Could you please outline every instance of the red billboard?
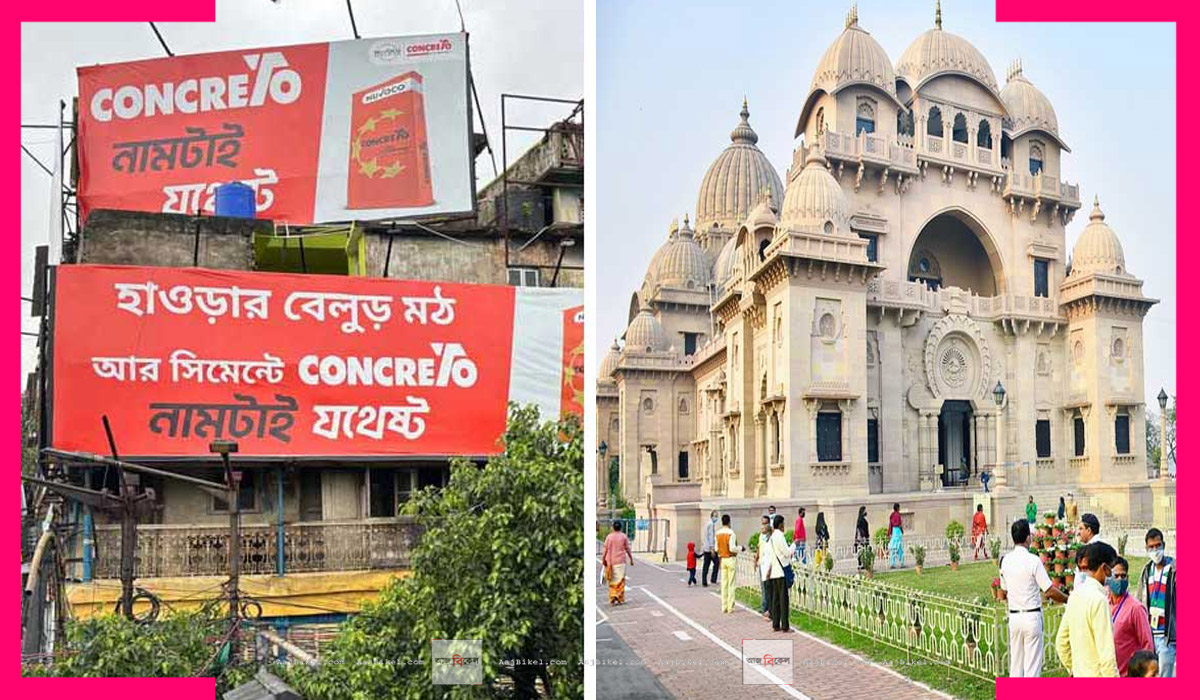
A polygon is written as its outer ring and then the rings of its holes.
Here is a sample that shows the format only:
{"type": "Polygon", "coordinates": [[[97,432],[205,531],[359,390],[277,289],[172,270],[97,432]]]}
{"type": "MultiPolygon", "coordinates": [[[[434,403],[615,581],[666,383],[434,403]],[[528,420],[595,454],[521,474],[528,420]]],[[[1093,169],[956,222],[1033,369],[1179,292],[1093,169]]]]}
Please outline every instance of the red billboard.
{"type": "Polygon", "coordinates": [[[567,373],[583,365],[578,357],[582,326],[576,323],[580,294],[516,295],[513,287],[200,269],[70,265],[58,267],[54,290],[51,446],[64,450],[108,453],[101,417],[108,415],[122,457],[205,457],[213,439],[236,439],[241,455],[271,457],[430,455],[484,455],[496,452],[504,429],[509,398],[543,404],[545,418],[555,418],[578,397],[562,395],[566,385],[579,383],[567,373]],[[514,322],[519,304],[530,321],[514,343],[514,322]],[[509,387],[546,375],[551,381],[532,380],[537,386],[515,398],[509,387]],[[562,348],[547,362],[535,353],[539,347],[562,348]],[[539,323],[537,313],[558,323],[539,323]]]}
{"type": "Polygon", "coordinates": [[[97,208],[188,214],[214,214],[216,187],[238,180],[254,188],[258,217],[295,224],[410,217],[472,211],[474,204],[466,34],[452,34],[361,40],[202,54],[79,68],[79,197],[82,218],[97,208]]]}

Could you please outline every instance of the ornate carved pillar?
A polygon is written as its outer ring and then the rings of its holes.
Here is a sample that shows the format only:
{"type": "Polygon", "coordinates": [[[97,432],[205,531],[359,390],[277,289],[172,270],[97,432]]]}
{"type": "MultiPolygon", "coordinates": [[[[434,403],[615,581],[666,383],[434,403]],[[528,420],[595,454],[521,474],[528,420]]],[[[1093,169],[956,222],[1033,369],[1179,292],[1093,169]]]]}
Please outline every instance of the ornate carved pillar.
{"type": "Polygon", "coordinates": [[[754,416],[756,453],[755,478],[755,489],[756,495],[761,496],[766,494],[766,475],[767,469],[766,465],[765,426],[765,415],[761,411],[754,416]]]}

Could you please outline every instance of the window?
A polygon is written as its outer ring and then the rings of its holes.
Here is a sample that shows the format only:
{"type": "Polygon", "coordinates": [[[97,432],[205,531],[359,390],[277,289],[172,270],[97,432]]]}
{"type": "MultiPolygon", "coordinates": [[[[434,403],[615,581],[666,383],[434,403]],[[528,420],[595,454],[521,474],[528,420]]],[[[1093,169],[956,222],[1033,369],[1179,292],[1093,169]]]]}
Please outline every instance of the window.
{"type": "Polygon", "coordinates": [[[508,269],[508,284],[513,286],[528,287],[539,287],[539,270],[535,268],[524,268],[512,267],[508,269]]]}
{"type": "Polygon", "coordinates": [[[873,102],[866,99],[860,98],[857,108],[856,117],[856,135],[863,132],[870,133],[874,133],[875,129],[875,108],[873,102]]]}
{"type": "Polygon", "coordinates": [[[842,416],[840,412],[820,412],[817,417],[817,454],[819,462],[838,462],[842,460],[841,437],[841,428],[842,416]]]}
{"type": "Polygon", "coordinates": [[[1118,414],[1115,418],[1115,432],[1116,450],[1117,454],[1125,455],[1130,453],[1130,437],[1129,414],[1118,414]]]}
{"type": "Polygon", "coordinates": [[[1031,175],[1037,175],[1043,170],[1043,150],[1038,144],[1032,144],[1030,148],[1029,169],[1031,175]]]}
{"type": "Polygon", "coordinates": [[[689,476],[688,452],[682,450],[678,455],[678,474],[680,480],[687,480],[689,476]]]}
{"type": "Polygon", "coordinates": [[[942,115],[939,108],[933,107],[929,113],[927,123],[927,134],[931,136],[939,137],[943,136],[943,128],[942,115]]]}
{"type": "Polygon", "coordinates": [[[868,234],[858,233],[859,237],[867,241],[867,257],[870,262],[878,262],[878,257],[877,247],[878,243],[878,236],[874,234],[868,234]]]}
{"type": "Polygon", "coordinates": [[[955,115],[952,130],[952,140],[959,143],[968,143],[969,140],[965,116],[961,112],[955,115]]]}
{"type": "Polygon", "coordinates": [[[1048,260],[1034,259],[1034,295],[1037,297],[1048,297],[1048,260]]]}
{"type": "Polygon", "coordinates": [[[1085,455],[1085,425],[1082,417],[1076,416],[1074,419],[1073,429],[1074,433],[1074,453],[1077,457],[1085,455]]]}
{"type": "Polygon", "coordinates": [[[816,121],[816,133],[818,136],[825,132],[825,123],[823,106],[817,110],[815,121],[816,121]]]}
{"type": "Polygon", "coordinates": [[[1051,456],[1051,444],[1050,421],[1046,419],[1038,419],[1036,425],[1036,446],[1038,458],[1047,458],[1051,456]]]}
{"type": "MultiPolygon", "coordinates": [[[[239,487],[239,510],[244,511],[258,511],[261,507],[259,501],[259,487],[261,479],[261,473],[257,471],[242,470],[239,487]]],[[[224,499],[212,497],[212,512],[228,512],[228,502],[224,499]]],[[[223,480],[223,477],[218,477],[218,480],[223,480]]]]}
{"type": "Polygon", "coordinates": [[[657,465],[657,454],[655,449],[649,449],[649,453],[651,465],[651,474],[655,476],[658,472],[657,465]]]}
{"type": "Polygon", "coordinates": [[[1012,140],[1006,135],[1001,135],[1001,155],[1002,159],[1007,159],[1012,157],[1012,140]]]}
{"type": "Polygon", "coordinates": [[[993,145],[991,133],[990,124],[987,120],[980,120],[977,135],[977,146],[980,148],[992,149],[993,145]]]}
{"type": "Polygon", "coordinates": [[[397,470],[396,477],[396,494],[397,508],[401,505],[409,501],[416,490],[417,473],[416,470],[407,469],[397,470]]]}
{"type": "Polygon", "coordinates": [[[769,246],[771,242],[769,238],[763,238],[760,242],[758,248],[758,257],[760,262],[765,260],[766,251],[769,246]]]}
{"type": "Polygon", "coordinates": [[[868,463],[879,463],[879,446],[878,423],[878,419],[868,419],[867,428],[868,452],[868,463]]]}
{"type": "Polygon", "coordinates": [[[693,355],[697,348],[699,333],[691,332],[683,332],[684,340],[684,354],[687,356],[693,355]]]}
{"type": "Polygon", "coordinates": [[[396,472],[391,469],[373,469],[368,469],[369,477],[369,517],[394,517],[396,513],[396,472]]]}
{"type": "Polygon", "coordinates": [[[910,136],[914,135],[914,130],[913,117],[911,111],[907,110],[899,110],[897,113],[897,130],[898,134],[910,136]]]}

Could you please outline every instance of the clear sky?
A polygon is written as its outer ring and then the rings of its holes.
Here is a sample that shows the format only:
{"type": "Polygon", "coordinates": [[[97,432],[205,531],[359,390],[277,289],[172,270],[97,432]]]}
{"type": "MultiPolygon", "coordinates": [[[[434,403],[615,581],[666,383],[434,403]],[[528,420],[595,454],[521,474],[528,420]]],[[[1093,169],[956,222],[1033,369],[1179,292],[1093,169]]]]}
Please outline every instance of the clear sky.
{"type": "MultiPolygon", "coordinates": [[[[744,95],[748,96],[752,122],[762,149],[783,177],[792,157],[794,128],[819,58],[842,31],[850,3],[785,0],[733,2],[702,0],[680,3],[607,0],[597,7],[597,194],[589,209],[598,249],[597,323],[602,349],[626,326],[630,295],[639,286],[654,250],[665,240],[671,219],[693,211],[704,172],[728,142],[744,95]]],[[[943,28],[969,40],[987,57],[1002,87],[1010,60],[1021,58],[1025,76],[1047,95],[1055,107],[1061,134],[1073,151],[1063,155],[1062,179],[1079,184],[1085,205],[1066,229],[1069,250],[1087,223],[1093,195],[1098,193],[1108,221],[1122,241],[1129,271],[1145,280],[1144,295],[1163,300],[1145,317],[1145,388],[1149,408],[1158,411],[1154,397],[1162,386],[1173,396],[1176,382],[1175,37],[1174,24],[1096,24],[996,23],[993,3],[976,0],[943,0],[943,28]]],[[[934,25],[934,1],[860,0],[859,24],[876,38],[894,62],[917,36],[934,25]]]]}
{"type": "MultiPolygon", "coordinates": [[[[467,30],[471,33],[471,63],[487,129],[500,165],[500,93],[512,93],[578,99],[584,91],[583,3],[558,0],[460,0],[467,30]]],[[[77,93],[76,66],[163,57],[164,53],[148,23],[72,24],[24,24],[22,28],[22,123],[51,123],[58,118],[58,100],[70,101],[77,93]]],[[[163,23],[158,27],[175,55],[350,39],[354,38],[344,1],[337,0],[217,0],[217,22],[197,24],[163,23]]],[[[453,0],[353,0],[356,22],[361,37],[457,32],[461,22],[453,0]]],[[[48,242],[50,178],[30,159],[22,154],[22,287],[26,296],[32,285],[34,247],[48,242]]],[[[513,109],[510,103],[509,118],[525,125],[546,125],[567,115],[562,105],[547,108],[525,105],[513,109]]],[[[22,142],[45,163],[51,161],[53,150],[51,131],[22,131],[22,142]]],[[[22,341],[21,387],[36,364],[36,342],[27,336],[22,341]]],[[[479,186],[493,179],[492,163],[486,152],[475,163],[479,186]]],[[[510,159],[528,146],[534,136],[509,132],[510,159]]],[[[37,320],[28,317],[28,305],[22,305],[23,330],[37,331],[37,320]]]]}

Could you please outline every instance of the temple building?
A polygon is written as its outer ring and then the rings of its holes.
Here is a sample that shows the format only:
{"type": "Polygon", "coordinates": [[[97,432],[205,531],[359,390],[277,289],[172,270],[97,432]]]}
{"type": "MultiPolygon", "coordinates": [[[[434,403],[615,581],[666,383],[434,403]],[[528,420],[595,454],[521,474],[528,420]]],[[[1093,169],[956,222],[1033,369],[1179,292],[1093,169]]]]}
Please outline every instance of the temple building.
{"type": "MultiPolygon", "coordinates": [[[[794,519],[797,505],[825,511],[835,541],[850,541],[858,505],[868,505],[878,525],[897,500],[911,532],[937,534],[951,517],[967,523],[976,503],[984,502],[993,524],[1018,515],[1030,494],[1047,507],[1068,491],[1103,518],[1147,522],[1170,484],[1147,479],[1142,322],[1156,301],[1142,295],[1142,281],[1126,268],[1120,238],[1093,196],[1087,226],[1070,251],[1064,229],[1082,206],[1080,186],[1061,180],[1061,159],[1070,153],[1050,101],[1015,61],[1001,87],[986,58],[965,39],[943,29],[939,7],[936,22],[894,62],[852,13],[819,62],[796,125],[794,155],[783,177],[760,149],[745,101],[727,144],[702,178],[693,216],[672,224],[630,302],[628,327],[602,361],[597,384],[600,500],[611,507],[619,494],[643,516],[672,520],[671,532],[696,533],[711,509],[741,514],[739,532],[751,533],[767,503],[794,519]],[[991,476],[991,492],[984,496],[979,475],[991,476]]],[[[689,537],[680,533],[670,544],[678,557],[689,537]]]]}

